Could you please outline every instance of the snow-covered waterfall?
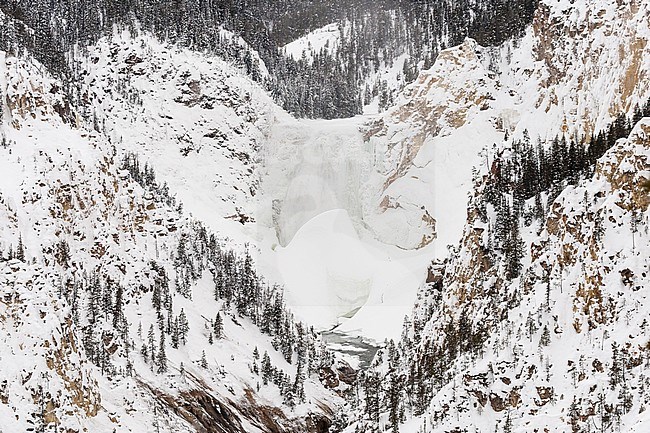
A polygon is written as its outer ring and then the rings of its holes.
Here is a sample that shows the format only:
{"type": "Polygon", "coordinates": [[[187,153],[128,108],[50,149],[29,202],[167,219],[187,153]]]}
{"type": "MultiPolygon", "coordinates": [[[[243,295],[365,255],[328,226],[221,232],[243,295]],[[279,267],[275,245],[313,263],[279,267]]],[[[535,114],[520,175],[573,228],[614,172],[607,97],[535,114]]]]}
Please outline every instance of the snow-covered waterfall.
{"type": "Polygon", "coordinates": [[[291,121],[276,123],[272,129],[270,138],[264,150],[263,179],[262,187],[266,200],[262,203],[268,208],[260,213],[270,219],[281,245],[286,246],[301,227],[312,218],[326,211],[334,209],[345,209],[356,224],[363,218],[363,194],[370,194],[367,180],[372,174],[372,155],[359,130],[360,120],[352,119],[325,121],[291,121]],[[269,198],[272,202],[269,207],[269,198]]]}
{"type": "Polygon", "coordinates": [[[406,251],[376,240],[371,228],[367,227],[365,218],[376,211],[376,205],[383,179],[373,165],[376,158],[369,143],[365,142],[359,128],[366,119],[356,118],[342,120],[314,121],[283,119],[274,125],[264,152],[260,206],[257,222],[273,229],[279,243],[272,254],[279,281],[285,286],[287,301],[300,318],[322,329],[338,326],[342,332],[383,340],[386,336],[397,337],[404,314],[408,313],[428,259],[425,251],[406,251]]]}

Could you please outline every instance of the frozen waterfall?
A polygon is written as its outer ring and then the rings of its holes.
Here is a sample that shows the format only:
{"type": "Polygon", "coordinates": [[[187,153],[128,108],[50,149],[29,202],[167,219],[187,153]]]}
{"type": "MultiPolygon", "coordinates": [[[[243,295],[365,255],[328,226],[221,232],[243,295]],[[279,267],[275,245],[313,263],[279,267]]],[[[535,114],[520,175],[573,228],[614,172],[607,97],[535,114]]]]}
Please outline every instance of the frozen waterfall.
{"type": "Polygon", "coordinates": [[[428,260],[425,251],[407,251],[379,242],[364,224],[364,217],[375,211],[383,180],[372,165],[375,157],[369,143],[365,143],[359,128],[364,119],[358,119],[275,122],[265,149],[262,167],[261,206],[257,214],[260,224],[273,228],[278,242],[272,260],[276,262],[279,282],[285,286],[286,299],[299,318],[322,329],[338,326],[346,333],[374,338],[397,337],[404,315],[408,313],[428,260]]]}

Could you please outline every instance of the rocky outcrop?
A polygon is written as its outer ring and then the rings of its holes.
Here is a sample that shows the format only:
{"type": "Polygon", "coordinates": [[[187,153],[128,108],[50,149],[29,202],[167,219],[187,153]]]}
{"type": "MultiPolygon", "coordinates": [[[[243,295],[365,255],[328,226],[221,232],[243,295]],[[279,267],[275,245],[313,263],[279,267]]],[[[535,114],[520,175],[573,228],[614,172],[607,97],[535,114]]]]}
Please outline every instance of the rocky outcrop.
{"type": "Polygon", "coordinates": [[[56,299],[54,282],[51,275],[36,266],[31,266],[17,260],[0,263],[0,284],[2,288],[0,302],[0,326],[5,344],[20,342],[14,346],[6,346],[0,358],[0,396],[0,402],[15,414],[15,427],[27,431],[30,425],[60,425],[65,418],[69,432],[81,432],[86,419],[96,417],[101,406],[101,395],[91,365],[87,362],[71,319],[56,299]]]}
{"type": "Polygon", "coordinates": [[[311,413],[301,417],[290,417],[277,407],[261,405],[258,398],[252,390],[247,390],[245,399],[238,401],[216,397],[206,388],[183,391],[173,396],[146,384],[140,383],[153,394],[164,410],[170,410],[177,416],[188,422],[196,433],[248,433],[251,425],[259,431],[271,433],[328,433],[332,420],[323,414],[311,413]]]}
{"type": "Polygon", "coordinates": [[[526,130],[531,138],[549,139],[562,133],[567,136],[588,135],[602,130],[620,113],[631,114],[635,107],[644,104],[650,92],[649,8],[646,1],[635,0],[628,2],[563,2],[541,1],[533,23],[523,37],[494,48],[484,48],[469,40],[457,47],[442,51],[431,69],[422,71],[416,81],[404,90],[395,107],[364,127],[364,137],[372,147],[384,182],[375,199],[381,205],[373,223],[380,239],[407,248],[417,248],[437,240],[444,246],[457,243],[462,234],[467,194],[472,190],[472,166],[483,172],[489,169],[491,153],[497,153],[505,135],[521,137],[526,130]],[[388,226],[401,219],[407,221],[409,229],[408,237],[401,233],[399,241],[381,223],[388,226]],[[437,224],[415,223],[428,213],[437,224]]]}
{"type": "Polygon", "coordinates": [[[322,367],[319,371],[319,378],[322,384],[327,388],[341,392],[348,389],[356,383],[358,371],[354,369],[346,362],[341,359],[334,364],[328,367],[322,367]]]}
{"type": "MultiPolygon", "coordinates": [[[[648,194],[644,186],[650,176],[650,118],[643,118],[634,128],[628,138],[620,140],[596,164],[593,175],[576,186],[570,186],[552,203],[540,234],[531,230],[526,247],[532,252],[519,279],[507,279],[501,271],[499,255],[486,248],[474,211],[470,207],[469,220],[460,248],[447,266],[441,292],[434,288],[438,279],[432,277],[416,310],[406,344],[418,341],[410,366],[433,364],[437,368],[448,368],[445,383],[434,396],[428,413],[443,420],[452,411],[473,413],[459,423],[473,426],[481,416],[473,409],[489,407],[493,413],[502,414],[498,425],[507,422],[527,428],[548,429],[571,425],[575,432],[579,426],[616,420],[631,429],[643,424],[635,415],[650,397],[645,390],[627,388],[631,382],[647,380],[638,360],[644,356],[647,339],[640,330],[648,324],[644,313],[648,301],[642,293],[650,281],[642,260],[650,249],[650,239],[647,232],[648,194]],[[426,353],[433,353],[440,357],[449,356],[450,346],[462,347],[466,344],[469,350],[447,361],[447,367],[435,363],[426,353]],[[457,386],[461,383],[475,407],[449,394],[460,395],[457,386]],[[557,423],[539,418],[563,410],[567,415],[557,423]],[[474,332],[484,333],[482,338],[474,339],[474,332]],[[619,369],[625,369],[626,378],[622,380],[619,369]],[[604,394],[612,401],[605,407],[604,394]]],[[[454,418],[448,426],[459,424],[454,418]]],[[[423,380],[414,374],[411,380],[423,380]]],[[[476,194],[482,194],[478,184],[476,194]]]]}

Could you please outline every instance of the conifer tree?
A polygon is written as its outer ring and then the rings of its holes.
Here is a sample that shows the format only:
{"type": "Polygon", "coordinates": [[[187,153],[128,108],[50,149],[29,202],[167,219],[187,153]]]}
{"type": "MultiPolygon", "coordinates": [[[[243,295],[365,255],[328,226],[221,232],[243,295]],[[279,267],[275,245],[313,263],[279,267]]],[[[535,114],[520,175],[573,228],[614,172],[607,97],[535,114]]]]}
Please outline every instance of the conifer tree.
{"type": "Polygon", "coordinates": [[[23,243],[22,239],[22,235],[19,235],[18,246],[16,252],[16,259],[24,262],[25,260],[25,252],[23,243]]]}
{"type": "Polygon", "coordinates": [[[148,363],[149,361],[149,351],[147,345],[143,343],[141,347],[141,351],[140,352],[142,356],[145,363],[148,363]]]}
{"type": "Polygon", "coordinates": [[[176,317],[172,325],[171,334],[171,343],[173,348],[177,349],[179,346],[180,339],[179,332],[179,324],[178,317],[176,317]]]}
{"type": "Polygon", "coordinates": [[[179,340],[180,344],[185,345],[187,341],[187,335],[189,331],[189,323],[185,313],[182,308],[178,318],[178,332],[179,340]]]}
{"type": "Polygon", "coordinates": [[[123,288],[121,284],[118,284],[116,292],[115,303],[113,311],[113,327],[118,330],[120,322],[123,317],[123,303],[122,299],[123,295],[123,288]]]}
{"type": "Polygon", "coordinates": [[[215,319],[213,332],[216,339],[220,339],[223,338],[223,320],[221,314],[218,312],[215,319]]]}
{"type": "Polygon", "coordinates": [[[296,407],[296,401],[295,397],[294,392],[291,388],[288,388],[284,393],[284,398],[283,403],[292,410],[296,407]]]}
{"type": "Polygon", "coordinates": [[[547,325],[545,325],[543,329],[542,335],[539,343],[540,347],[545,347],[549,345],[550,343],[550,333],[549,329],[547,325]]]}
{"type": "Polygon", "coordinates": [[[159,349],[157,355],[157,373],[165,373],[167,370],[167,359],[165,349],[165,333],[161,333],[160,340],[159,349]]]}
{"type": "Polygon", "coordinates": [[[273,370],[268,352],[265,351],[265,352],[262,359],[262,371],[263,385],[267,385],[271,379],[273,374],[273,370]]]}
{"type": "Polygon", "coordinates": [[[152,369],[156,359],[155,342],[155,337],[154,328],[151,324],[148,333],[148,341],[150,358],[152,362],[152,369]]]}

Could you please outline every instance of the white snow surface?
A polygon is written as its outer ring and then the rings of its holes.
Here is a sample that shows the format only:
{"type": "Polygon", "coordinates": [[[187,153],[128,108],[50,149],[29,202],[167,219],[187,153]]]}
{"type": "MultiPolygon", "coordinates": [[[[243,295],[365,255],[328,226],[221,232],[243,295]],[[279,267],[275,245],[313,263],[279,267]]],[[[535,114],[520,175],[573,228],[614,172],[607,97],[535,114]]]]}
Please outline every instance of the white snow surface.
{"type": "MultiPolygon", "coordinates": [[[[77,58],[88,72],[84,77],[98,127],[120,150],[136,152],[156,170],[157,175],[181,200],[185,211],[205,222],[209,227],[239,244],[251,243],[258,252],[260,265],[273,281],[286,286],[291,303],[318,305],[322,300],[321,315],[300,315],[306,322],[327,329],[340,323],[338,317],[359,308],[362,299],[396,309],[398,313],[379,327],[369,313],[359,313],[354,330],[381,340],[387,335],[398,336],[403,317],[425,275],[427,258],[424,250],[417,253],[418,259],[408,259],[408,272],[400,272],[387,279],[400,282],[398,286],[389,285],[376,274],[366,296],[342,295],[334,304],[327,293],[347,291],[345,279],[328,279],[327,275],[347,274],[347,269],[336,270],[334,262],[329,265],[330,274],[320,273],[305,284],[301,267],[288,265],[278,268],[277,264],[288,260],[280,246],[287,246],[303,225],[323,212],[342,208],[347,213],[356,233],[358,248],[396,259],[404,253],[390,244],[375,241],[379,233],[392,233],[391,241],[398,243],[402,237],[412,237],[410,226],[420,227],[420,214],[403,215],[407,218],[374,222],[383,176],[377,169],[379,155],[362,136],[367,117],[329,121],[294,119],[274,104],[262,89],[222,61],[161,43],[148,36],[116,31],[112,38],[103,39],[86,54],[78,53],[77,58]],[[402,297],[390,295],[397,290],[402,297]]],[[[290,249],[295,257],[317,257],[296,247],[307,243],[295,242],[290,249]]],[[[355,257],[344,252],[338,264],[353,262],[355,257]]],[[[331,249],[323,243],[329,238],[323,235],[320,247],[331,249]]]]}
{"type": "Polygon", "coordinates": [[[103,39],[86,53],[76,53],[76,58],[87,72],[83,79],[90,99],[92,113],[98,120],[98,128],[120,149],[137,153],[156,170],[158,177],[169,185],[171,191],[180,197],[186,210],[212,228],[243,243],[250,240],[250,234],[241,223],[241,216],[253,218],[258,178],[254,170],[257,149],[263,144],[270,117],[277,108],[266,93],[242,73],[220,59],[163,43],[146,34],[131,35],[128,31],[116,31],[112,37],[103,39]]]}
{"type": "MultiPolygon", "coordinates": [[[[399,430],[416,433],[427,427],[427,431],[443,433],[458,426],[472,432],[502,430],[509,416],[513,431],[571,431],[570,406],[575,401],[577,413],[586,418],[582,422],[603,427],[604,431],[612,431],[641,432],[647,428],[648,379],[646,360],[648,295],[644,293],[650,274],[648,223],[650,215],[647,193],[638,194],[639,182],[650,166],[650,117],[639,122],[628,138],[621,140],[598,161],[595,175],[574,187],[567,188],[554,203],[540,235],[532,228],[524,236],[527,248],[535,255],[524,260],[524,275],[536,275],[537,282],[527,289],[521,277],[501,289],[510,293],[523,289],[521,303],[504,309],[508,318],[497,323],[478,356],[461,355],[449,367],[452,377],[435,394],[423,415],[411,417],[399,430]],[[625,363],[626,391],[630,395],[631,409],[610,426],[593,411],[601,397],[610,406],[620,404],[622,386],[611,383],[614,344],[626,352],[621,359],[625,363]],[[549,330],[549,344],[541,343],[543,327],[549,330]],[[551,276],[548,287],[540,277],[545,274],[551,276]],[[631,221],[635,212],[638,222],[635,232],[631,221]],[[550,399],[543,391],[551,390],[550,399]],[[633,277],[621,278],[627,272],[633,277]]],[[[435,304],[440,306],[428,312],[431,292],[423,288],[421,301],[414,310],[414,321],[427,317],[421,336],[429,347],[448,339],[442,328],[445,316],[466,314],[470,321],[479,324],[491,320],[485,317],[489,295],[485,290],[492,283],[476,273],[475,279],[466,283],[451,276],[448,280],[451,284],[435,304]]],[[[462,248],[458,260],[462,266],[471,266],[472,251],[462,248]]],[[[379,424],[386,425],[387,417],[383,416],[379,424]]]]}
{"type": "Polygon", "coordinates": [[[323,51],[333,54],[336,53],[341,37],[341,30],[338,23],[332,23],[315,30],[289,43],[282,48],[287,56],[291,57],[295,60],[299,60],[304,57],[309,62],[313,61],[313,57],[323,51]]]}
{"type": "Polygon", "coordinates": [[[409,311],[415,299],[415,289],[422,283],[421,270],[428,262],[430,256],[421,252],[413,253],[387,247],[376,242],[361,240],[347,212],[341,209],[334,209],[316,216],[302,226],[288,245],[277,250],[277,265],[286,288],[287,300],[299,318],[324,328],[340,323],[337,331],[381,341],[387,338],[398,339],[403,319],[409,311]]]}
{"type": "MultiPolygon", "coordinates": [[[[347,214],[361,243],[372,250],[377,246],[392,258],[399,249],[419,249],[423,256],[445,258],[448,246],[457,243],[463,230],[468,192],[472,189],[472,167],[487,168],[493,143],[501,143],[506,132],[520,136],[526,128],[532,137],[589,131],[605,126],[617,112],[631,110],[647,91],[647,80],[640,80],[632,90],[622,91],[628,72],[638,66],[639,74],[647,74],[649,56],[642,48],[621,62],[613,61],[619,45],[632,45],[649,31],[642,19],[646,4],[615,34],[610,23],[620,19],[622,13],[607,5],[604,17],[596,7],[552,3],[548,15],[561,18],[552,29],[555,35],[579,26],[586,18],[603,24],[583,39],[575,38],[560,47],[544,38],[541,24],[531,27],[523,39],[487,51],[471,41],[442,52],[430,70],[422,72],[417,81],[407,88],[393,109],[382,115],[330,121],[293,119],[273,104],[260,88],[239,74],[233,74],[217,60],[172,47],[141,36],[132,39],[117,35],[118,55],[108,56],[109,42],[100,43],[96,51],[102,54],[97,65],[88,63],[91,78],[106,80],[124,70],[124,62],[133,51],[145,61],[126,69],[130,84],[139,90],[142,105],[135,107],[108,95],[96,109],[121,146],[141,152],[182,199],[188,211],[241,243],[251,242],[259,247],[263,269],[278,283],[286,284],[290,298],[301,304],[331,303],[332,284],[321,271],[307,286],[300,267],[277,269],[284,247],[306,260],[314,254],[297,252],[305,242],[290,243],[303,225],[324,212],[342,208],[347,214]],[[246,95],[232,104],[228,87],[246,95]],[[225,133],[222,140],[206,138],[214,129],[225,133]],[[217,97],[213,108],[205,108],[205,97],[217,97]],[[160,88],[154,83],[167,80],[176,77],[170,85],[160,88]],[[590,56],[597,45],[608,55],[590,56]],[[179,156],[179,148],[192,148],[186,157],[179,156]],[[298,293],[314,295],[314,300],[294,296],[298,293]],[[534,58],[545,49],[548,54],[545,59],[534,58]],[[578,81],[586,91],[573,92],[578,81]],[[145,126],[156,118],[157,128],[145,126]],[[240,225],[241,214],[251,219],[240,225]]],[[[328,314],[311,315],[314,324],[334,326],[344,319],[333,320],[357,308],[362,296],[339,297],[328,314]]],[[[406,302],[414,298],[416,289],[409,281],[425,280],[426,259],[410,268],[414,277],[398,287],[406,302]]],[[[309,38],[323,42],[333,27],[328,25],[317,37],[306,37],[294,46],[309,46],[309,38]]],[[[386,299],[389,289],[372,286],[368,299],[386,299]]],[[[360,323],[364,314],[362,308],[356,317],[360,323]]],[[[94,82],[93,88],[107,88],[94,82]]],[[[372,329],[359,323],[358,329],[372,329]]],[[[397,334],[397,326],[387,333],[397,334]]]]}

